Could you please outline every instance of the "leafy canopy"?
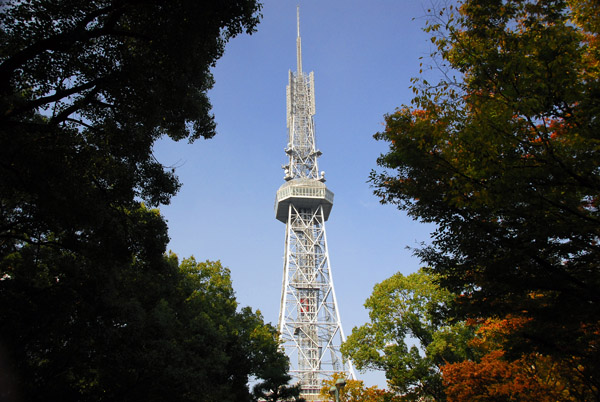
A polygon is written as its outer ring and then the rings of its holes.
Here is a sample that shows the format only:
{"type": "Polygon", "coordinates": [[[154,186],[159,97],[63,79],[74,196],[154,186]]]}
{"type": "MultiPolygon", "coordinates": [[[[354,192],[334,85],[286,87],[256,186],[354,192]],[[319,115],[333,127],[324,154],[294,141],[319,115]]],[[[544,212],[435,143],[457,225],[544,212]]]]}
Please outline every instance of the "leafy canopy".
{"type": "Polygon", "coordinates": [[[523,354],[518,359],[507,359],[506,353],[502,348],[507,335],[519,330],[529,320],[523,318],[508,317],[501,319],[487,319],[477,324],[476,334],[470,344],[477,356],[476,360],[468,360],[447,364],[441,368],[449,402],[514,400],[523,401],[571,401],[596,400],[593,392],[581,380],[578,374],[579,368],[576,359],[556,359],[536,353],[523,354]]]}
{"type": "Polygon", "coordinates": [[[222,54],[227,41],[241,32],[251,33],[258,22],[260,5],[254,0],[199,1],[195,0],[93,0],[82,2],[67,0],[15,0],[3,3],[0,13],[0,217],[0,253],[4,255],[27,243],[50,243],[73,250],[94,248],[108,257],[128,258],[125,209],[134,209],[141,199],[151,206],[168,203],[179,187],[174,171],[163,167],[153,156],[152,147],[156,139],[166,135],[175,140],[209,138],[216,133],[207,93],[214,83],[210,69],[222,54]]]}
{"type": "Polygon", "coordinates": [[[432,398],[439,401],[445,400],[440,367],[448,362],[461,361],[470,357],[468,342],[473,334],[473,330],[461,322],[453,324],[444,319],[444,314],[454,297],[450,292],[441,288],[434,283],[434,278],[423,270],[406,276],[398,273],[375,286],[372,294],[364,305],[369,311],[370,322],[355,329],[342,346],[342,352],[351,358],[359,370],[366,369],[384,370],[391,390],[396,392],[401,400],[419,400],[423,398],[432,398]]]}
{"type": "Polygon", "coordinates": [[[269,382],[287,371],[287,358],[279,353],[275,330],[249,308],[238,310],[227,269],[218,263],[184,260],[180,265],[174,255],[164,256],[168,239],[166,223],[158,211],[148,208],[168,202],[180,187],[173,170],[163,167],[152,155],[153,143],[163,135],[175,140],[209,138],[216,133],[207,93],[214,83],[210,70],[223,52],[226,41],[243,32],[252,33],[258,23],[260,6],[255,0],[88,0],[8,0],[0,7],[0,306],[0,352],[3,385],[2,398],[30,400],[97,401],[103,400],[186,401],[199,400],[248,401],[253,398],[247,385],[250,377],[269,382]]]}
{"type": "Polygon", "coordinates": [[[383,389],[378,388],[375,386],[365,387],[364,382],[359,380],[346,379],[345,373],[335,373],[329,380],[324,380],[321,388],[320,395],[323,401],[334,400],[334,398],[330,393],[330,389],[335,386],[337,379],[344,379],[346,384],[339,392],[339,398],[340,402],[393,402],[397,399],[394,393],[383,389]]]}
{"type": "Polygon", "coordinates": [[[600,12],[597,0],[465,0],[457,11],[450,6],[427,25],[447,75],[435,85],[416,80],[414,103],[386,116],[386,129],[374,137],[389,143],[389,151],[377,160],[382,170],[371,173],[371,182],[382,201],[395,204],[416,219],[437,224],[432,245],[417,252],[446,289],[460,296],[457,317],[486,317],[525,316],[531,318],[523,328],[511,335],[514,356],[535,351],[561,358],[577,357],[591,387],[598,389],[598,335],[600,327],[600,247],[600,57],[599,48],[600,12]]]}
{"type": "Polygon", "coordinates": [[[57,254],[51,247],[25,246],[22,252],[4,260],[4,264],[10,264],[11,278],[3,281],[0,293],[0,330],[9,371],[14,378],[11,389],[4,396],[10,400],[19,392],[23,400],[57,400],[70,401],[89,400],[204,401],[208,400],[237,401],[255,400],[248,387],[250,377],[260,383],[284,376],[287,371],[287,357],[278,351],[277,330],[264,322],[261,315],[247,307],[238,310],[228,270],[218,262],[198,262],[191,257],[179,263],[173,254],[152,262],[139,259],[115,271],[72,253],[57,254]]]}

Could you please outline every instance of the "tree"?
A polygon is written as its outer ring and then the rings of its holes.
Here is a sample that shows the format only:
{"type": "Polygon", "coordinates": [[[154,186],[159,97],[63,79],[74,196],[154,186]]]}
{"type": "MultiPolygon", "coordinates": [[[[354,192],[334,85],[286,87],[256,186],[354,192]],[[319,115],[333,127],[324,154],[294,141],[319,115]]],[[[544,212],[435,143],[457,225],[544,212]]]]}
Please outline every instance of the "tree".
{"type": "Polygon", "coordinates": [[[523,357],[517,360],[509,361],[503,360],[503,351],[494,351],[484,356],[480,362],[466,361],[449,365],[443,368],[445,382],[447,386],[448,401],[452,402],[512,400],[516,401],[547,402],[574,400],[555,393],[551,387],[539,381],[539,374],[537,373],[538,359],[527,359],[523,357]]]}
{"type": "Polygon", "coordinates": [[[166,223],[154,206],[167,203],[180,187],[173,170],[164,168],[152,155],[153,142],[165,135],[175,140],[209,138],[216,133],[207,93],[214,83],[210,69],[222,54],[227,40],[243,32],[252,33],[258,22],[260,5],[254,0],[203,1],[199,0],[93,0],[82,2],[67,0],[16,0],[3,2],[0,12],[0,306],[0,348],[3,360],[0,365],[11,367],[13,383],[11,399],[19,389],[24,400],[58,399],[67,401],[94,400],[251,400],[247,382],[250,375],[268,381],[267,365],[281,366],[274,329],[264,324],[260,315],[246,308],[238,312],[227,270],[216,264],[185,260],[180,268],[175,257],[164,256],[168,239],[166,223]]]}
{"type": "Polygon", "coordinates": [[[300,384],[292,385],[288,385],[292,377],[288,374],[289,366],[289,362],[286,362],[285,368],[283,371],[278,367],[270,368],[268,373],[270,374],[269,378],[261,383],[257,384],[253,387],[253,396],[255,400],[260,401],[274,402],[283,401],[295,401],[302,402],[305,400],[300,397],[300,384]]]}
{"type": "Polygon", "coordinates": [[[27,244],[49,244],[68,250],[100,253],[107,258],[128,259],[129,255],[127,210],[135,209],[141,199],[150,207],[167,203],[180,187],[173,170],[164,168],[153,156],[152,147],[156,139],[165,135],[175,140],[209,138],[215,134],[215,124],[206,92],[214,85],[210,69],[223,53],[226,41],[244,31],[251,33],[257,24],[259,6],[255,0],[198,1],[194,0],[94,0],[84,2],[39,0],[5,1],[0,11],[0,192],[0,255],[5,256],[27,244]]]}
{"type": "Polygon", "coordinates": [[[471,342],[478,355],[476,360],[469,360],[448,364],[442,367],[443,377],[449,402],[514,400],[519,401],[573,401],[592,400],[593,396],[582,382],[573,383],[569,380],[574,377],[571,372],[578,368],[569,365],[573,362],[563,360],[558,362],[550,357],[534,353],[523,355],[517,359],[506,359],[502,347],[506,335],[517,330],[526,323],[525,319],[508,317],[503,319],[487,319],[477,327],[476,336],[471,342]]]}
{"type": "Polygon", "coordinates": [[[342,352],[351,358],[358,369],[372,369],[385,371],[388,384],[403,400],[446,400],[440,369],[447,362],[462,361],[470,356],[468,342],[473,334],[473,329],[460,322],[452,324],[444,319],[444,313],[453,299],[453,294],[435,285],[433,277],[422,270],[407,276],[398,273],[375,286],[372,294],[364,305],[369,311],[370,323],[354,329],[342,347],[342,352]]]}
{"type": "Polygon", "coordinates": [[[83,259],[71,259],[77,266],[71,267],[77,274],[68,269],[69,257],[48,266],[48,272],[42,273],[29,269],[29,264],[15,265],[15,277],[5,284],[0,301],[5,308],[0,312],[0,329],[16,380],[14,388],[20,391],[23,400],[39,400],[92,401],[96,400],[197,401],[201,400],[242,401],[254,400],[248,386],[249,378],[268,382],[287,373],[287,358],[279,352],[276,330],[264,322],[261,314],[246,307],[238,311],[228,270],[218,262],[197,263],[193,258],[183,260],[178,266],[176,255],[171,255],[163,259],[163,265],[159,267],[137,262],[120,270],[118,278],[95,277],[93,282],[86,278],[96,276],[80,265],[83,259]],[[32,292],[31,282],[35,282],[36,292],[32,292]]]}
{"type": "Polygon", "coordinates": [[[589,0],[501,1],[465,0],[457,11],[450,7],[427,26],[448,74],[437,84],[417,83],[412,107],[404,106],[386,117],[386,129],[374,137],[390,143],[389,151],[377,160],[384,170],[371,173],[371,181],[382,201],[395,204],[414,218],[438,224],[431,245],[416,251],[446,289],[458,295],[457,318],[521,316],[531,318],[524,327],[512,334],[506,352],[513,357],[535,352],[561,359],[579,359],[581,376],[598,395],[600,366],[597,349],[600,331],[599,267],[600,203],[600,80],[599,47],[600,15],[597,2],[589,0]]]}
{"type": "Polygon", "coordinates": [[[396,400],[396,395],[392,392],[377,388],[376,386],[367,387],[365,388],[363,381],[358,380],[346,379],[344,373],[334,373],[330,380],[323,380],[323,386],[320,393],[320,397],[325,401],[334,399],[329,392],[332,386],[335,386],[337,380],[341,378],[345,380],[346,384],[340,392],[340,402],[392,402],[396,400]]]}

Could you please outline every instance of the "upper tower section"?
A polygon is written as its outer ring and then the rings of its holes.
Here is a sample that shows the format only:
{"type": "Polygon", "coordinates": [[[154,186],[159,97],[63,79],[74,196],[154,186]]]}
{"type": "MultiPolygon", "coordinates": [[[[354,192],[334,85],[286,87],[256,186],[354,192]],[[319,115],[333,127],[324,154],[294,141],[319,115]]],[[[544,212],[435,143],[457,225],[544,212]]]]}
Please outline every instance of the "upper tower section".
{"type": "Polygon", "coordinates": [[[299,6],[297,12],[297,72],[289,71],[289,83],[286,89],[287,110],[288,143],[285,151],[289,156],[289,163],[283,166],[285,173],[285,180],[290,180],[298,178],[309,178],[324,181],[323,173],[319,174],[317,159],[321,154],[316,148],[313,116],[315,112],[314,77],[313,71],[308,75],[302,72],[302,59],[300,29],[299,12],[299,6]]]}
{"type": "Polygon", "coordinates": [[[313,71],[308,75],[302,72],[302,60],[299,11],[299,6],[297,12],[297,70],[294,74],[290,69],[289,76],[289,83],[286,89],[287,101],[287,114],[288,142],[285,151],[289,158],[289,162],[282,166],[285,171],[285,182],[278,191],[275,204],[276,218],[285,223],[288,219],[290,206],[301,209],[316,210],[319,206],[323,207],[323,219],[327,220],[333,204],[333,193],[325,187],[324,172],[319,173],[317,160],[321,153],[316,147],[313,117],[315,113],[314,78],[313,71]]]}

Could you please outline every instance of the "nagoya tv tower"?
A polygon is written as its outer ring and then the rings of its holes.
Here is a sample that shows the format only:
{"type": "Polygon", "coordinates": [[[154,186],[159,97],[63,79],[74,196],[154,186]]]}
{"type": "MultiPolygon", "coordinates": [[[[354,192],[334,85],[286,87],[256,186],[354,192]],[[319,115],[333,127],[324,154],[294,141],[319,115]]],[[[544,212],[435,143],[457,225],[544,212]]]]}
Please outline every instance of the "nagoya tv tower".
{"type": "Polygon", "coordinates": [[[326,237],[325,224],[332,208],[334,195],[325,185],[324,172],[319,173],[317,159],[322,154],[316,147],[313,117],[315,113],[314,76],[313,71],[308,75],[303,73],[298,8],[297,13],[298,32],[297,39],[297,73],[289,72],[289,84],[287,88],[287,112],[288,142],[285,152],[289,157],[289,162],[283,166],[286,182],[277,190],[275,207],[276,219],[286,224],[284,267],[279,320],[279,330],[283,348],[290,359],[290,373],[301,385],[301,396],[308,401],[318,400],[322,382],[336,372],[345,372],[347,378],[356,379],[350,361],[344,361],[339,349],[345,338],[343,332],[333,284],[326,237]]]}

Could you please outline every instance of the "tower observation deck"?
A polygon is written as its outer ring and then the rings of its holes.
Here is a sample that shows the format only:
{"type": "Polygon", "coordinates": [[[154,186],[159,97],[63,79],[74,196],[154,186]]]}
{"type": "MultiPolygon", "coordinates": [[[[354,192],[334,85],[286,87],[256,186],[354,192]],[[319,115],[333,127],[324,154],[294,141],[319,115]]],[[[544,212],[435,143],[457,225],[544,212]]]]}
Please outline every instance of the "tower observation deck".
{"type": "Polygon", "coordinates": [[[347,378],[356,379],[351,363],[344,360],[339,350],[341,343],[345,340],[334,289],[326,238],[325,225],[333,205],[334,194],[326,187],[324,173],[318,171],[318,159],[322,154],[316,147],[313,117],[315,113],[314,74],[303,74],[298,8],[297,15],[298,32],[297,39],[297,72],[289,71],[289,84],[286,89],[288,141],[285,151],[290,161],[283,166],[285,183],[277,190],[275,206],[276,219],[286,224],[284,268],[278,328],[281,336],[282,347],[290,359],[290,373],[301,385],[301,396],[308,401],[318,400],[323,380],[331,377],[334,373],[345,372],[347,378]]]}

